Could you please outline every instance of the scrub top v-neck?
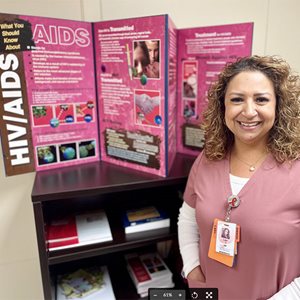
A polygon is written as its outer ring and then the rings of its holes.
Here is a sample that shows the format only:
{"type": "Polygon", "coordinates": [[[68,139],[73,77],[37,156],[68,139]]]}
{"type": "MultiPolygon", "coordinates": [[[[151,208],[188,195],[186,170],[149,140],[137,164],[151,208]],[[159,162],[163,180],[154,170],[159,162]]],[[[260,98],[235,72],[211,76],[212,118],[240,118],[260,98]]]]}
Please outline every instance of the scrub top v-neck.
{"type": "Polygon", "coordinates": [[[208,251],[213,221],[215,218],[224,219],[226,211],[227,199],[232,194],[229,176],[230,171],[228,158],[218,161],[209,161],[201,153],[194,164],[190,174],[185,193],[184,198],[188,205],[196,209],[196,219],[199,227],[200,239],[199,248],[200,264],[206,278],[206,287],[219,287],[219,300],[235,300],[266,299],[288,284],[295,278],[300,276],[300,186],[298,178],[300,178],[300,161],[295,162],[292,166],[286,164],[278,165],[270,153],[238,194],[241,201],[240,205],[231,211],[231,221],[241,226],[241,240],[238,246],[238,252],[234,266],[231,268],[209,258],[208,251]]]}

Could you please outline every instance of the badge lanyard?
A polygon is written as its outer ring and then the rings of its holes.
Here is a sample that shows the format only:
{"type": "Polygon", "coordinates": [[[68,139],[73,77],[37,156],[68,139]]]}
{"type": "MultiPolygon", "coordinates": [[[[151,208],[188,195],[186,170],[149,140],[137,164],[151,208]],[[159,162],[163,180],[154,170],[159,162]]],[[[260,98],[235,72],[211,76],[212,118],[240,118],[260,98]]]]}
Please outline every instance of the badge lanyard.
{"type": "Polygon", "coordinates": [[[232,208],[237,208],[240,204],[240,198],[236,195],[232,195],[228,197],[227,202],[228,203],[226,212],[225,217],[225,222],[230,222],[231,216],[231,212],[232,208]]]}
{"type": "Polygon", "coordinates": [[[225,215],[225,220],[223,221],[217,218],[214,220],[213,229],[212,231],[208,256],[209,257],[230,267],[233,267],[237,253],[237,245],[240,240],[240,226],[236,224],[231,222],[231,210],[238,207],[241,203],[240,198],[236,195],[232,195],[227,198],[227,207],[225,215]]]}

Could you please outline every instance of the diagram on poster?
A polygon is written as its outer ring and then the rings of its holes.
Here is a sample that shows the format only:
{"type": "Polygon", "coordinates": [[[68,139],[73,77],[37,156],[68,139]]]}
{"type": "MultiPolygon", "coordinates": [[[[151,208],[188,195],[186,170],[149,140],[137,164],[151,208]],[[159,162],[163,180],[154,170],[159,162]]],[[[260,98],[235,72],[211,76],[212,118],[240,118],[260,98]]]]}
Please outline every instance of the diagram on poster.
{"type": "Polygon", "coordinates": [[[135,123],[138,125],[142,125],[159,127],[162,121],[161,110],[161,100],[159,91],[141,90],[134,90],[135,113],[135,123]]]}

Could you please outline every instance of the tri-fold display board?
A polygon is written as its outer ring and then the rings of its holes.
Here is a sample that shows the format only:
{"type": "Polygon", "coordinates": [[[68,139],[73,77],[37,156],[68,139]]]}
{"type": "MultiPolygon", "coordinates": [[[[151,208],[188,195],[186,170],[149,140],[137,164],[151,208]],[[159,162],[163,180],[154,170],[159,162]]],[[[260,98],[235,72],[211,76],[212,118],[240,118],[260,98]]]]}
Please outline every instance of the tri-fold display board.
{"type": "Polygon", "coordinates": [[[169,15],[162,15],[91,23],[87,22],[0,13],[0,121],[1,137],[6,175],[11,175],[62,167],[101,160],[161,176],[167,176],[177,151],[197,155],[203,146],[203,134],[199,128],[201,112],[205,106],[207,89],[225,64],[239,57],[251,54],[253,23],[247,23],[186,29],[176,29],[169,15]]]}

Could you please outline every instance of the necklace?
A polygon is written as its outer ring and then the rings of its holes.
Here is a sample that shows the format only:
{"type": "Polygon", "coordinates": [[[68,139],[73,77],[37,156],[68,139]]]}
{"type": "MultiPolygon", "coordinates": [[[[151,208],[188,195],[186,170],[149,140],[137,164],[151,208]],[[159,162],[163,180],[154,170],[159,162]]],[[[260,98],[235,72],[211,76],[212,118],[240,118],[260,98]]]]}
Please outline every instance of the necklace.
{"type": "Polygon", "coordinates": [[[241,162],[247,165],[248,167],[249,165],[249,169],[247,169],[251,172],[254,172],[256,168],[256,164],[263,158],[265,157],[266,153],[265,151],[263,154],[263,155],[258,158],[254,163],[250,164],[236,156],[235,155],[236,159],[237,159],[241,162]]]}

